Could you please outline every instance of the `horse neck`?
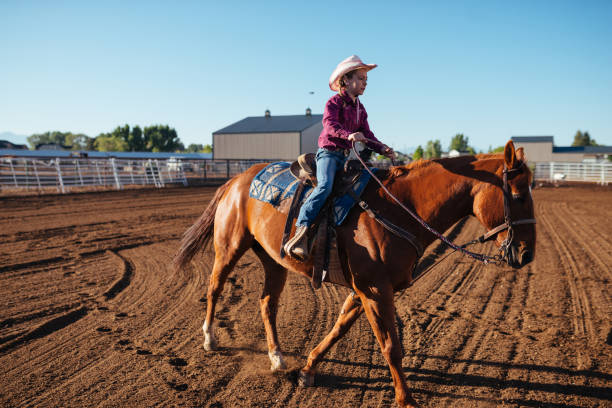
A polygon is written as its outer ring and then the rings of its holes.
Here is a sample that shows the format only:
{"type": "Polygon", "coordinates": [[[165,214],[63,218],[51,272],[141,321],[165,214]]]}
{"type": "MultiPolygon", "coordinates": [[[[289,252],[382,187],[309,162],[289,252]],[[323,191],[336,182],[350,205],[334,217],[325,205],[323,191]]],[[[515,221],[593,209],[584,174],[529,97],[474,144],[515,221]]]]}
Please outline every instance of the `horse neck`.
{"type": "MultiPolygon", "coordinates": [[[[472,214],[474,200],[472,194],[476,180],[472,178],[460,167],[449,170],[436,162],[426,167],[411,170],[407,176],[398,178],[393,184],[394,190],[408,202],[412,203],[418,215],[433,228],[442,233],[462,218],[472,214]]],[[[432,234],[425,234],[427,245],[435,239],[432,234]]]]}

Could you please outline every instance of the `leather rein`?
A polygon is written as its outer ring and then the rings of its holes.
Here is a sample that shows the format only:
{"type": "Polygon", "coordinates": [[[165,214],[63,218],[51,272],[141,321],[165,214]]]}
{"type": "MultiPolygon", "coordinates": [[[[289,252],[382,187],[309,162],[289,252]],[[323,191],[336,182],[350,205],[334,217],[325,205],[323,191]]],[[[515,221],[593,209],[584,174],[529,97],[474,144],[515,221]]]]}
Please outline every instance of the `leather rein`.
{"type": "MultiPolygon", "coordinates": [[[[504,222],[477,238],[463,245],[456,245],[445,236],[437,231],[423,220],[420,216],[407,207],[397,199],[371,170],[360,156],[356,148],[356,142],[352,142],[352,149],[358,159],[370,175],[391,198],[406,212],[412,216],[415,220],[439,239],[455,250],[460,252],[484,264],[495,263],[500,263],[507,259],[514,236],[514,231],[513,227],[518,225],[535,224],[536,220],[532,218],[513,221],[510,214],[510,204],[511,196],[508,181],[508,174],[512,172],[517,172],[522,171],[522,168],[508,169],[504,162],[503,180],[504,222]],[[507,238],[501,243],[498,255],[491,256],[470,251],[465,248],[469,245],[477,243],[483,243],[491,239],[503,230],[508,230],[507,238]]],[[[414,247],[415,245],[412,239],[413,235],[392,223],[372,210],[362,199],[358,204],[382,225],[396,235],[408,240],[414,247]],[[374,215],[370,214],[371,211],[374,215]]],[[[422,250],[417,249],[417,254],[420,259],[422,250]]],[[[372,140],[368,140],[367,143],[377,143],[372,140]]]]}

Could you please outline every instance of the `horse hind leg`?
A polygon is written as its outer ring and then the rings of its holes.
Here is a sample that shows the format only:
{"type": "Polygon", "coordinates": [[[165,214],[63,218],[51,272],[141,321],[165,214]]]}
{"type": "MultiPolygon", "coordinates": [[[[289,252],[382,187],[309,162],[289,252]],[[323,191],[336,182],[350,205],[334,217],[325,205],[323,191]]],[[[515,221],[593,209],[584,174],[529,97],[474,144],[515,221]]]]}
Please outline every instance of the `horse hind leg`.
{"type": "Polygon", "coordinates": [[[278,309],[279,299],[285,285],[287,274],[287,270],[273,260],[259,245],[255,245],[253,249],[263,265],[265,278],[264,281],[264,287],[260,299],[260,306],[262,318],[266,333],[268,353],[271,363],[271,369],[273,372],[278,370],[285,369],[286,365],[280,347],[276,325],[276,321],[278,309]]]}
{"type": "Polygon", "coordinates": [[[207,295],[207,308],[205,321],[202,328],[204,333],[204,341],[203,346],[205,350],[210,351],[217,349],[217,341],[215,337],[213,328],[215,308],[229,274],[233,269],[237,262],[250,247],[252,243],[252,237],[245,234],[242,237],[230,238],[215,236],[215,259],[213,269],[210,277],[207,295]]]}

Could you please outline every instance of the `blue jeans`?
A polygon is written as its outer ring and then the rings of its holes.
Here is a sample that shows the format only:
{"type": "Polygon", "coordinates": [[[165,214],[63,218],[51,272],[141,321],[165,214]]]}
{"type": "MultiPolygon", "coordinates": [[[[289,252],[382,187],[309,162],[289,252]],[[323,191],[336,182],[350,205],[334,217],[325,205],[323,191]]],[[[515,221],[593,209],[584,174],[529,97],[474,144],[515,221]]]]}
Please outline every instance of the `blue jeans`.
{"type": "Polygon", "coordinates": [[[297,220],[296,226],[310,226],[318,215],[326,200],[332,191],[335,175],[338,170],[342,168],[345,162],[346,158],[343,151],[331,151],[323,148],[319,148],[316,154],[316,167],[317,185],[313,190],[301,207],[297,220]]]}

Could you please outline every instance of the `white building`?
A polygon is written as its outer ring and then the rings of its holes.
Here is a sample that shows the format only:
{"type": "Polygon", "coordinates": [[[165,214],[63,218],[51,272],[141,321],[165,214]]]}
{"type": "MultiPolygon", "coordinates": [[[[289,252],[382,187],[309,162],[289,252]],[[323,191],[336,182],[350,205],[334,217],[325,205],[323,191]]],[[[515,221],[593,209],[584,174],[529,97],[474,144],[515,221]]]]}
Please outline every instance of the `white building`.
{"type": "Polygon", "coordinates": [[[264,116],[248,117],[217,131],[213,133],[213,159],[254,159],[277,160],[293,160],[302,153],[316,152],[318,139],[323,127],[322,122],[323,115],[312,115],[309,107],[304,115],[295,115],[273,116],[267,109],[264,116]]]}
{"type": "Polygon", "coordinates": [[[542,162],[589,162],[602,161],[607,159],[608,155],[612,155],[612,146],[572,146],[564,147],[554,146],[553,136],[512,136],[512,140],[516,148],[523,147],[525,151],[528,161],[533,163],[542,162]]]}

